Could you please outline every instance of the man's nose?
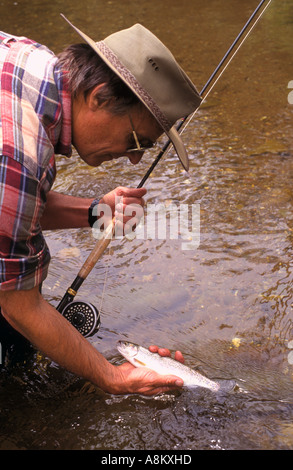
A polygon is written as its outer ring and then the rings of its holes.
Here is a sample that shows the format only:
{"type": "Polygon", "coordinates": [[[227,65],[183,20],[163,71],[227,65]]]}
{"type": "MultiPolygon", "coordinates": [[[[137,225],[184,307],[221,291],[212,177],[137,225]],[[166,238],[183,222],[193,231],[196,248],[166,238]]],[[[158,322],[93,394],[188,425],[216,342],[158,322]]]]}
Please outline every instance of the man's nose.
{"type": "Polygon", "coordinates": [[[134,165],[138,164],[140,161],[142,157],[144,152],[138,151],[136,152],[132,152],[132,153],[128,155],[129,161],[134,165]]]}

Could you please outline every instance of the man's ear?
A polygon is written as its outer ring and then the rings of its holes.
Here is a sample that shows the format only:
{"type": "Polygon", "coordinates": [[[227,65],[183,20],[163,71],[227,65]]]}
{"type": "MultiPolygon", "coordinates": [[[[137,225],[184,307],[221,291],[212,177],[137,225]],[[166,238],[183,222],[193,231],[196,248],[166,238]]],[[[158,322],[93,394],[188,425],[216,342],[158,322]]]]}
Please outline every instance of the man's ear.
{"type": "Polygon", "coordinates": [[[103,83],[98,85],[91,89],[86,98],[86,100],[91,111],[96,111],[99,107],[99,109],[104,108],[109,105],[109,100],[106,100],[102,98],[103,92],[103,88],[107,84],[103,83]]]}

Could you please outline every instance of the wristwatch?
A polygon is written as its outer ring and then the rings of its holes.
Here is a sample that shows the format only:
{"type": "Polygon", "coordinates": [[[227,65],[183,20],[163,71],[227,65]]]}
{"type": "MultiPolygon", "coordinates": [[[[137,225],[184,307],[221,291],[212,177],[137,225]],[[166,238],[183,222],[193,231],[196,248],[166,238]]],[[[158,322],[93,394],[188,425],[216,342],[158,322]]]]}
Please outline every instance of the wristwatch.
{"type": "Polygon", "coordinates": [[[99,199],[95,199],[91,204],[88,210],[88,222],[90,227],[93,227],[94,224],[97,220],[97,216],[92,213],[93,212],[93,208],[99,203],[99,199]]]}

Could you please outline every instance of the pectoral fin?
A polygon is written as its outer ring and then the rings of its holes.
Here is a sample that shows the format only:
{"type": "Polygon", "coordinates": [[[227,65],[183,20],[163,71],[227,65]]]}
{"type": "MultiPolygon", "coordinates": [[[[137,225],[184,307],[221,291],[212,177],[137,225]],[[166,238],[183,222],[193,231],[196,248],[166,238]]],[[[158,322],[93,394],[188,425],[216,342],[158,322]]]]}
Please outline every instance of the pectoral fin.
{"type": "Polygon", "coordinates": [[[135,358],[134,357],[134,362],[135,362],[141,366],[145,367],[146,365],[146,364],[139,360],[135,358]]]}

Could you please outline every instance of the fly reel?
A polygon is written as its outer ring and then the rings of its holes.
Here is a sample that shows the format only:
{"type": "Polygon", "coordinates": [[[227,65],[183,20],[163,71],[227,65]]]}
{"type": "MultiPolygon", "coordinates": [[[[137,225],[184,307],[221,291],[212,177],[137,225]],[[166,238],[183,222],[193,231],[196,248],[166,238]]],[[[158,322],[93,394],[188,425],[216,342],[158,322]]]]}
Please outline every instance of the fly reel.
{"type": "Polygon", "coordinates": [[[61,313],[83,336],[87,337],[92,335],[99,330],[100,324],[100,314],[96,307],[88,302],[80,301],[75,301],[70,303],[65,307],[61,313]]]}

